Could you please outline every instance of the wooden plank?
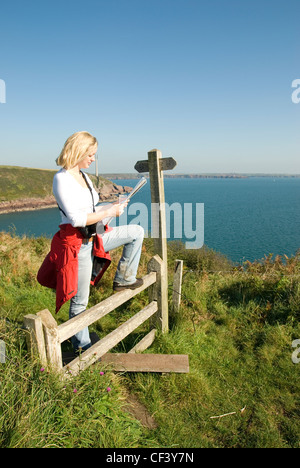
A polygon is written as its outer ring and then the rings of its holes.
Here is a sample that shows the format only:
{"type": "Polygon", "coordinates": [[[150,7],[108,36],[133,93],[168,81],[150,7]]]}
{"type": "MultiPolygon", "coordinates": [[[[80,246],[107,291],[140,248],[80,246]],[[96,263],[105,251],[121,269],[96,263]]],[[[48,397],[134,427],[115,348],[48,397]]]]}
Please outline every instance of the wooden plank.
{"type": "Polygon", "coordinates": [[[136,295],[146,289],[154,283],[156,282],[156,273],[153,272],[143,277],[144,282],[143,286],[134,290],[129,289],[118,292],[89,309],[58,326],[59,339],[61,343],[77,333],[81,330],[99,320],[112,311],[129,300],[136,295]]]}
{"type": "Polygon", "coordinates": [[[72,361],[69,365],[64,367],[65,375],[68,376],[74,376],[101,358],[105,354],[134,330],[157,312],[157,302],[154,301],[147,306],[116,329],[88,349],[80,356],[72,361]]]}
{"type": "Polygon", "coordinates": [[[148,372],[171,373],[189,373],[189,360],[187,355],[173,355],[151,354],[108,353],[101,357],[101,362],[111,365],[115,371],[122,372],[148,372]]]}
{"type": "Polygon", "coordinates": [[[175,264],[175,268],[173,282],[172,304],[173,306],[173,313],[178,313],[180,308],[181,300],[182,283],[183,265],[183,260],[180,260],[176,259],[175,264]]]}
{"type": "Polygon", "coordinates": [[[129,352],[129,353],[133,353],[142,352],[149,348],[155,339],[156,334],[157,330],[155,329],[153,329],[136,344],[129,352]]]}
{"type": "MultiPolygon", "coordinates": [[[[162,158],[160,161],[160,169],[161,171],[170,170],[174,169],[177,165],[177,163],[175,159],[171,157],[167,157],[169,158],[162,158]]],[[[140,160],[142,161],[138,161],[134,167],[136,171],[140,173],[144,173],[149,172],[149,164],[148,160],[140,160]]]]}
{"type": "Polygon", "coordinates": [[[47,360],[52,369],[59,372],[62,368],[62,356],[61,347],[59,339],[58,328],[56,321],[48,309],[38,312],[37,316],[41,318],[43,324],[43,328],[46,348],[47,360]]]}
{"type": "Polygon", "coordinates": [[[24,317],[24,328],[29,332],[26,335],[27,346],[30,353],[37,353],[42,364],[44,365],[47,363],[45,343],[44,337],[43,326],[42,321],[40,316],[29,314],[24,317]]]}

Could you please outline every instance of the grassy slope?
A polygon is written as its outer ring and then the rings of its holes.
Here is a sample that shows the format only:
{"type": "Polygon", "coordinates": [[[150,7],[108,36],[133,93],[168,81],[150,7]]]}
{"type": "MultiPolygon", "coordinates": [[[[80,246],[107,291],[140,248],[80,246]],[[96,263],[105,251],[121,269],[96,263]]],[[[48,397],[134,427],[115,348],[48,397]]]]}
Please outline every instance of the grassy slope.
{"type": "MultiPolygon", "coordinates": [[[[6,201],[10,201],[25,198],[43,198],[52,195],[52,187],[53,177],[56,171],[54,170],[46,170],[20,167],[16,166],[0,166],[0,202],[6,201]]],[[[100,184],[107,183],[106,179],[100,178],[100,184]]],[[[91,176],[92,180],[95,176],[91,176]]]]}
{"type": "Polygon", "coordinates": [[[14,200],[24,198],[42,198],[52,194],[52,185],[53,177],[55,172],[51,171],[9,166],[0,166],[0,201],[14,200]]]}
{"type": "MultiPolygon", "coordinates": [[[[0,298],[1,316],[11,320],[0,333],[7,344],[8,360],[1,368],[0,393],[0,447],[219,447],[299,447],[300,426],[299,413],[299,378],[300,366],[292,363],[292,340],[300,338],[299,318],[300,314],[299,258],[290,259],[285,266],[279,259],[268,259],[262,264],[248,264],[246,271],[231,270],[231,265],[222,257],[210,251],[185,251],[180,244],[169,245],[170,281],[175,257],[184,259],[186,272],[183,283],[183,302],[180,316],[171,320],[171,332],[165,336],[158,336],[149,352],[189,354],[191,371],[188,375],[132,374],[119,375],[96,365],[65,385],[27,358],[24,332],[15,327],[22,324],[23,315],[47,308],[53,312],[55,307],[55,293],[36,284],[35,276],[38,268],[49,248],[49,240],[12,237],[2,233],[0,240],[0,298]],[[149,431],[121,410],[128,389],[137,394],[155,417],[159,428],[149,431]],[[209,418],[230,412],[237,413],[220,419],[209,418]]],[[[148,300],[145,292],[92,326],[99,335],[105,335],[141,308],[148,300]]],[[[113,274],[120,250],[113,253],[113,263],[99,288],[91,290],[90,307],[110,294],[113,274]]],[[[117,351],[129,350],[133,343],[148,331],[148,325],[144,325],[117,347],[117,351]]],[[[141,273],[145,273],[147,262],[151,255],[151,242],[146,239],[141,261],[141,273]]],[[[68,307],[67,303],[56,317],[60,324],[67,319],[68,307]]]]}

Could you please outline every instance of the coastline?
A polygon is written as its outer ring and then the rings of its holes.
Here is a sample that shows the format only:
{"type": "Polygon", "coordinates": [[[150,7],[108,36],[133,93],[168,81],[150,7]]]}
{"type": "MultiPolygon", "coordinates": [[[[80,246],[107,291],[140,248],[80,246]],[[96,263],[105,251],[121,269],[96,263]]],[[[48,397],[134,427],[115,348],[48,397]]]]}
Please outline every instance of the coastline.
{"type": "MultiPolygon", "coordinates": [[[[167,179],[231,179],[246,179],[254,177],[258,177],[262,178],[266,177],[281,178],[300,178],[300,174],[285,174],[251,173],[247,174],[233,173],[212,173],[202,174],[192,173],[188,174],[172,173],[164,173],[164,178],[167,179]]],[[[140,178],[141,174],[137,173],[104,173],[102,176],[109,180],[117,180],[136,179],[140,178]]],[[[148,178],[150,174],[144,173],[144,177],[148,178]]]]}
{"type": "Polygon", "coordinates": [[[0,202],[0,215],[15,212],[33,211],[42,209],[53,208],[57,206],[55,199],[53,196],[42,198],[38,198],[16,199],[18,200],[0,202]]]}
{"type": "MultiPolygon", "coordinates": [[[[0,214],[6,214],[16,212],[34,211],[44,209],[53,208],[58,207],[54,196],[52,195],[42,198],[25,198],[7,201],[0,202],[0,214]]],[[[99,202],[112,202],[117,201],[118,196],[124,194],[129,193],[132,189],[131,187],[123,186],[125,187],[114,184],[110,184],[102,187],[99,193],[99,202]]]]}

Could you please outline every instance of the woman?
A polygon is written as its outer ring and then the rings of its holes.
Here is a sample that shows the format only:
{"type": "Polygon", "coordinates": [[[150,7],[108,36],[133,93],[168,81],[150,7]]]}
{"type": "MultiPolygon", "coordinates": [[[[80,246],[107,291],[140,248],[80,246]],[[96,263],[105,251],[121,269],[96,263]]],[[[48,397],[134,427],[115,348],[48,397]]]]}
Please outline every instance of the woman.
{"type": "MultiPolygon", "coordinates": [[[[102,236],[86,234],[89,238],[85,238],[83,233],[89,228],[107,218],[120,216],[128,203],[117,203],[96,211],[95,206],[99,200],[99,195],[95,190],[90,179],[82,170],[87,169],[95,159],[98,144],[96,138],[87,132],[77,132],[68,138],[56,162],[61,168],[54,177],[53,184],[53,192],[61,212],[62,222],[55,242],[59,244],[58,249],[63,259],[62,264],[65,270],[65,263],[73,264],[73,253],[71,262],[65,260],[66,256],[64,246],[61,250],[61,245],[67,246],[68,252],[74,248],[76,259],[75,267],[78,272],[76,294],[71,297],[70,302],[69,317],[72,318],[85,310],[88,303],[93,266],[95,244],[100,242],[100,248],[106,253],[122,245],[124,246],[123,253],[118,265],[113,284],[113,288],[116,292],[127,288],[134,289],[142,286],[144,280],[136,278],[144,235],[143,227],[136,225],[123,226],[110,229],[104,228],[102,236]]],[[[75,351],[88,349],[91,345],[88,327],[73,336],[72,341],[75,351]]],[[[57,253],[54,257],[57,265],[57,253]]],[[[63,278],[69,274],[64,273],[63,278]]]]}

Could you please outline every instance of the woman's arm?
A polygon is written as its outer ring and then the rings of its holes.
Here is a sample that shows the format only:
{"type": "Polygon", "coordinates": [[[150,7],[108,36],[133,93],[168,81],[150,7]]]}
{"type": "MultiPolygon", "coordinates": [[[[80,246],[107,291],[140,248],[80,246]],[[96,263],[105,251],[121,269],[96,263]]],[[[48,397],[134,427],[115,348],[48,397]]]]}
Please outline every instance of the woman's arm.
{"type": "MultiPolygon", "coordinates": [[[[108,217],[117,217],[121,215],[127,205],[126,200],[123,204],[118,203],[104,207],[100,211],[87,213],[84,209],[85,203],[82,210],[82,197],[83,191],[73,177],[65,171],[61,170],[54,176],[53,185],[53,193],[59,206],[65,214],[67,221],[71,223],[75,227],[82,227],[96,223],[108,217]]],[[[83,195],[87,197],[87,204],[91,206],[92,202],[90,193],[86,190],[87,194],[83,195]]],[[[94,196],[96,202],[98,201],[94,196]]]]}

